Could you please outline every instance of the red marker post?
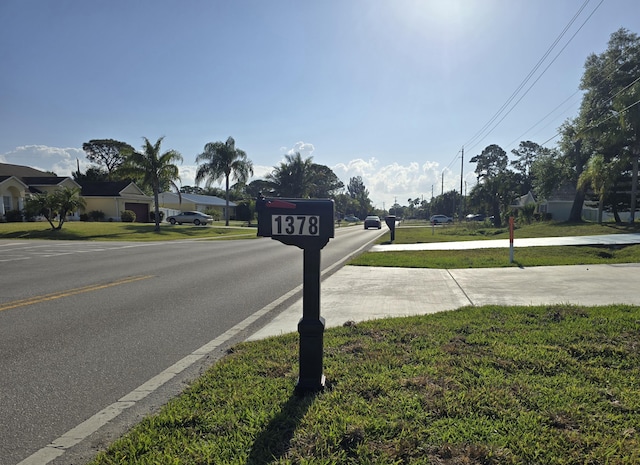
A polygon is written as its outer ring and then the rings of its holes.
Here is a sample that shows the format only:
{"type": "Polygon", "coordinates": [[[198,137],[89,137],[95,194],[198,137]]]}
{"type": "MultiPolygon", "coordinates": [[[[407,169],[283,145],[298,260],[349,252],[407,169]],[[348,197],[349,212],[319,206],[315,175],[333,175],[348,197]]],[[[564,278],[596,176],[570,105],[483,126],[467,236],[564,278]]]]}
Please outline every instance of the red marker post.
{"type": "Polygon", "coordinates": [[[510,255],[510,263],[513,263],[514,259],[514,217],[512,216],[510,217],[509,218],[509,233],[510,255]]]}

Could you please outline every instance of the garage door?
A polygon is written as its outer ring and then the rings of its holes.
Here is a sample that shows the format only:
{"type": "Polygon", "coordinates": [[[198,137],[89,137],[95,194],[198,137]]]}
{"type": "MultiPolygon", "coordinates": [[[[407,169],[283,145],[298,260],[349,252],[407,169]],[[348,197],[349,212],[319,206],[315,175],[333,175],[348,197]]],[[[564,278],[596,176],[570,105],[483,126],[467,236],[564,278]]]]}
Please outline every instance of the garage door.
{"type": "Polygon", "coordinates": [[[140,222],[144,223],[149,222],[149,205],[141,203],[125,203],[125,209],[130,210],[134,212],[136,216],[136,222],[140,222]]]}

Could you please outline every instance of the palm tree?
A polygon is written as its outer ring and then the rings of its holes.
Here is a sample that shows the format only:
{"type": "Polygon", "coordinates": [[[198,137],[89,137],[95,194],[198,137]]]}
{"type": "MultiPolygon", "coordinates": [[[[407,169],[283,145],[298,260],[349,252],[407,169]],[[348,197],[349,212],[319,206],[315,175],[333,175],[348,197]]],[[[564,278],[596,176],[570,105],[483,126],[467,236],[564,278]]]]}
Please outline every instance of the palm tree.
{"type": "Polygon", "coordinates": [[[68,214],[86,206],[86,201],[81,195],[81,189],[77,188],[62,188],[64,189],[59,189],[54,192],[54,201],[58,209],[59,217],[59,222],[56,229],[61,229],[67,215],[68,214]]]}
{"type": "Polygon", "coordinates": [[[86,201],[81,195],[81,189],[64,187],[66,188],[58,189],[51,193],[44,192],[27,198],[25,207],[29,215],[43,215],[47,220],[53,230],[61,230],[68,214],[86,206],[86,201]],[[56,215],[59,217],[57,226],[54,225],[53,220],[56,215]]]}
{"type": "Polygon", "coordinates": [[[174,163],[178,161],[182,162],[183,159],[180,153],[174,150],[169,150],[160,155],[162,140],[165,138],[161,136],[153,146],[145,136],[143,148],[141,152],[134,152],[128,155],[122,169],[123,174],[142,176],[142,185],[151,187],[154,196],[155,212],[155,226],[154,231],[159,232],[160,228],[160,217],[158,196],[161,188],[171,185],[175,188],[180,196],[179,189],[174,181],[180,180],[178,167],[174,163]]]}
{"type": "Polygon", "coordinates": [[[229,226],[229,206],[230,176],[239,182],[246,183],[249,177],[253,175],[253,164],[247,157],[246,153],[242,150],[235,147],[235,140],[230,136],[225,143],[220,141],[207,143],[204,147],[204,151],[196,157],[196,162],[198,166],[195,179],[197,185],[204,180],[207,188],[211,187],[212,183],[225,179],[225,198],[226,202],[225,217],[225,225],[229,226]]]}
{"type": "Polygon", "coordinates": [[[595,154],[589,160],[586,168],[581,174],[578,180],[578,188],[583,189],[589,185],[598,197],[598,223],[602,223],[602,219],[605,195],[607,194],[612,184],[616,173],[615,162],[607,162],[602,154],[595,154]]]}
{"type": "Polygon", "coordinates": [[[313,158],[302,159],[301,155],[298,151],[293,155],[286,155],[284,161],[270,173],[266,177],[273,187],[278,196],[296,198],[306,198],[311,194],[315,187],[314,170],[313,158]]]}

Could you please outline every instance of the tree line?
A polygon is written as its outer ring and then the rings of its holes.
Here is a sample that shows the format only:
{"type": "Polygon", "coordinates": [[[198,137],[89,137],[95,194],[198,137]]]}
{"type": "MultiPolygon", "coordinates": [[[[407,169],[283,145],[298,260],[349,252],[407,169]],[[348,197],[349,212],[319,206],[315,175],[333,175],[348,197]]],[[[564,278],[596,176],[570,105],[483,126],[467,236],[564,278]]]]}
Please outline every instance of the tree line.
{"type": "MultiPolygon", "coordinates": [[[[551,149],[532,141],[522,141],[517,149],[511,150],[512,159],[498,144],[492,144],[471,158],[477,181],[467,196],[452,190],[430,200],[408,199],[408,206],[393,205],[389,212],[398,216],[418,216],[443,213],[453,216],[456,212],[473,211],[492,216],[498,227],[516,198],[532,191],[537,198],[548,198],[562,186],[568,186],[574,195],[569,221],[581,221],[582,207],[586,198],[598,202],[600,222],[605,209],[611,211],[618,222],[620,211],[630,211],[630,223],[635,219],[640,149],[640,38],[626,29],[620,29],[611,35],[607,49],[600,54],[592,54],[586,59],[584,72],[579,87],[583,95],[579,113],[562,124],[556,137],[560,137],[557,147],[551,149]]],[[[224,142],[208,142],[197,156],[196,186],[182,186],[178,192],[224,196],[227,203],[225,222],[229,224],[229,201],[237,202],[239,219],[252,221],[255,199],[258,195],[301,198],[310,197],[334,199],[338,214],[363,217],[374,211],[369,193],[361,177],[352,177],[346,187],[329,167],[314,163],[311,157],[305,159],[298,153],[289,155],[264,178],[246,183],[253,174],[253,164],[245,152],[237,147],[234,138],[230,137],[224,142]],[[224,189],[213,187],[217,182],[224,182],[224,189]]],[[[182,162],[182,155],[175,150],[161,151],[162,137],[153,144],[145,137],[142,150],[137,151],[127,143],[111,139],[94,139],[82,145],[92,166],[84,172],[72,173],[76,181],[118,180],[131,179],[155,199],[155,223],[159,230],[158,193],[178,188],[176,182],[180,180],[177,162],[182,162]]]]}
{"type": "Polygon", "coordinates": [[[562,123],[556,136],[560,138],[555,148],[549,148],[532,141],[523,141],[509,154],[497,144],[490,144],[469,160],[473,164],[477,182],[467,195],[453,190],[437,196],[428,201],[408,198],[408,206],[393,205],[404,214],[423,218],[435,213],[442,213],[453,216],[462,211],[481,213],[493,217],[498,227],[510,212],[513,201],[531,191],[538,199],[548,199],[561,190],[571,193],[573,199],[569,222],[582,222],[582,208],[585,200],[598,204],[598,222],[602,221],[602,211],[611,211],[616,222],[621,222],[620,212],[629,211],[629,222],[634,223],[637,203],[638,167],[640,151],[640,39],[638,35],[622,28],[612,34],[605,51],[587,56],[579,88],[583,95],[578,114],[562,123]]]}
{"type": "Polygon", "coordinates": [[[162,137],[153,145],[146,137],[142,150],[137,151],[127,143],[111,139],[95,139],[83,144],[83,149],[92,165],[82,174],[79,169],[73,176],[76,181],[113,181],[126,179],[135,182],[147,193],[154,196],[156,229],[159,230],[159,216],[158,193],[173,190],[183,193],[192,193],[224,197],[226,202],[225,224],[229,225],[229,201],[237,202],[236,219],[250,221],[254,218],[256,197],[260,195],[295,198],[330,198],[335,200],[337,215],[353,214],[365,217],[372,209],[369,193],[360,177],[351,178],[347,187],[328,166],[314,163],[312,157],[304,158],[298,153],[287,155],[265,178],[247,182],[253,174],[253,163],[244,151],[237,147],[233,137],[229,137],[225,142],[219,141],[205,144],[203,151],[195,157],[197,168],[195,179],[196,186],[177,186],[176,182],[180,180],[177,163],[183,160],[182,155],[173,149],[161,154],[162,137]],[[218,188],[213,184],[224,182],[224,188],[218,188]]]}
{"type": "Polygon", "coordinates": [[[580,222],[584,200],[598,202],[598,222],[602,221],[603,210],[612,212],[616,222],[620,222],[620,212],[628,210],[630,224],[635,220],[638,179],[638,161],[640,154],[640,37],[623,28],[611,34],[606,51],[587,57],[579,87],[583,94],[578,115],[566,120],[561,126],[556,137],[560,138],[556,148],[550,149],[531,141],[524,141],[511,153],[514,157],[510,160],[505,151],[497,145],[490,145],[470,160],[475,165],[475,172],[478,182],[473,188],[467,201],[476,208],[481,208],[499,220],[509,209],[509,202],[531,190],[537,198],[548,199],[563,186],[574,195],[569,221],[580,222]]]}

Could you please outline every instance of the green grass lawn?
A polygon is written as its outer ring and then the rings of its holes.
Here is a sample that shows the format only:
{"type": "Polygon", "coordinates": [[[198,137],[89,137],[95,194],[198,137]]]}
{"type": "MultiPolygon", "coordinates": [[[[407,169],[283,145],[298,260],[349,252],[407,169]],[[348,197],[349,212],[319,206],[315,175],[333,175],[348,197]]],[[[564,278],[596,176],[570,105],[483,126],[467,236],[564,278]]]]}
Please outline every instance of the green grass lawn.
{"type": "Polygon", "coordinates": [[[328,387],[318,395],[299,398],[293,394],[297,375],[297,334],[240,344],[158,414],[148,417],[94,460],[93,465],[122,464],[569,464],[640,464],[640,308],[627,306],[583,307],[557,305],[534,307],[480,307],[409,318],[381,320],[326,330],[323,365],[328,387]]]}
{"type": "Polygon", "coordinates": [[[414,251],[378,252],[363,253],[349,262],[350,265],[392,267],[453,269],[468,268],[526,267],[541,266],[635,263],[640,263],[640,245],[604,247],[594,246],[562,246],[514,248],[514,262],[510,263],[509,248],[495,249],[414,251]]]}
{"type": "MultiPolygon", "coordinates": [[[[394,243],[403,244],[479,240],[509,239],[509,230],[507,225],[500,228],[496,228],[486,223],[479,223],[475,222],[438,226],[434,227],[424,222],[417,222],[400,223],[396,230],[394,243]]],[[[515,225],[514,238],[556,237],[571,236],[604,235],[626,233],[640,233],[640,223],[628,224],[605,223],[601,224],[588,222],[576,223],[537,222],[527,225],[515,225]]],[[[378,239],[378,243],[385,243],[389,241],[389,234],[385,234],[378,239]]]]}
{"type": "Polygon", "coordinates": [[[48,222],[0,223],[0,239],[47,239],[70,240],[121,241],[160,241],[186,239],[247,239],[256,237],[256,227],[243,227],[243,222],[232,222],[229,227],[224,227],[224,221],[214,222],[213,226],[173,225],[166,223],[161,223],[159,232],[154,231],[155,223],[92,222],[74,222],[65,222],[61,230],[52,230],[48,222]]]}
{"type": "MultiPolygon", "coordinates": [[[[510,263],[509,248],[465,250],[373,252],[365,253],[350,261],[351,265],[369,266],[454,269],[458,268],[521,267],[562,265],[636,263],[640,261],[640,245],[606,247],[594,246],[566,246],[514,248],[514,262],[510,263]]],[[[509,239],[509,231],[505,228],[496,229],[481,223],[468,223],[434,227],[422,223],[402,225],[396,229],[394,244],[406,244],[478,240],[509,239]]],[[[598,224],[592,223],[569,224],[565,223],[536,223],[516,228],[514,238],[581,236],[632,233],[640,232],[640,225],[617,225],[613,223],[598,224]]],[[[390,235],[384,234],[377,242],[388,243],[390,235]]]]}

